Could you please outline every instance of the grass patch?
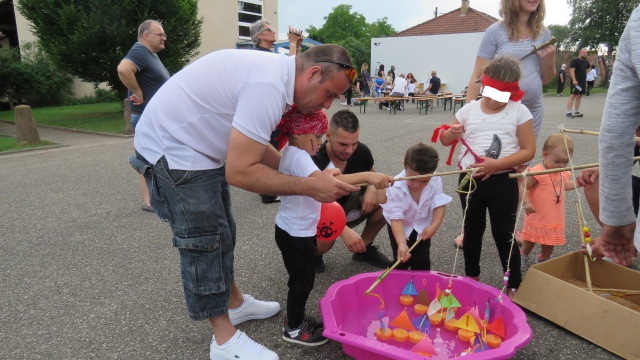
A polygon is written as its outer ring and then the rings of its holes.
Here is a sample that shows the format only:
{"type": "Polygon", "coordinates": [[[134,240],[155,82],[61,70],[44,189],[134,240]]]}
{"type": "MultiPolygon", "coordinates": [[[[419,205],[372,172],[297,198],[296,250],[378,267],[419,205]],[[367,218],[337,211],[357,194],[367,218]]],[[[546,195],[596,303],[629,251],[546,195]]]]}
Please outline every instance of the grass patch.
{"type": "Polygon", "coordinates": [[[24,149],[35,148],[52,145],[55,145],[55,143],[47,141],[41,141],[37,144],[27,145],[19,145],[15,137],[7,136],[0,135],[0,152],[18,150],[24,149]]]}
{"type": "MultiPolygon", "coordinates": [[[[36,124],[41,125],[47,125],[73,129],[103,132],[117,134],[124,134],[125,128],[122,103],[117,102],[103,103],[37,108],[32,109],[33,114],[36,124]]],[[[14,122],[15,118],[14,111],[4,111],[0,113],[0,120],[14,122]]]]}
{"type": "MultiPolygon", "coordinates": [[[[552,88],[549,86],[544,89],[544,95],[547,96],[555,96],[556,94],[557,89],[555,86],[552,88]]],[[[589,92],[592,94],[607,93],[608,89],[607,88],[599,87],[595,87],[589,92]]],[[[564,90],[563,93],[566,98],[570,95],[570,86],[566,85],[564,90]]],[[[582,96],[586,96],[586,93],[585,95],[582,96]]]]}

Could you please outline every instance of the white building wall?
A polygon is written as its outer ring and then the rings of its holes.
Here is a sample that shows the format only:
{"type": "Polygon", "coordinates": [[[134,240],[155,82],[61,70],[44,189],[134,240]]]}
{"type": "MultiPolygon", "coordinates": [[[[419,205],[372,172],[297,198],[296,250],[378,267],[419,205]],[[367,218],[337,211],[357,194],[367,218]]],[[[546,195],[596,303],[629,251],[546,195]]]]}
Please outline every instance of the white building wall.
{"type": "Polygon", "coordinates": [[[372,76],[376,76],[380,63],[385,64],[385,73],[390,69],[391,65],[395,65],[395,72],[397,77],[400,73],[412,73],[419,83],[423,83],[430,78],[430,71],[435,69],[442,82],[446,84],[445,91],[459,93],[467,86],[471,75],[477,54],[478,48],[484,33],[474,33],[397,37],[371,38],[371,60],[370,65],[372,76]]]}

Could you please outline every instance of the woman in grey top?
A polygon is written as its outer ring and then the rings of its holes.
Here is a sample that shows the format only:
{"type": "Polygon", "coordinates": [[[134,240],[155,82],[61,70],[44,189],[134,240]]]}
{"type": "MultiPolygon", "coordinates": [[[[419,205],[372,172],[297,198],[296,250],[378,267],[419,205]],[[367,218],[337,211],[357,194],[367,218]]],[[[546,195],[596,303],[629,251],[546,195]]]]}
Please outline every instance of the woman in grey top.
{"type": "MultiPolygon", "coordinates": [[[[477,98],[481,85],[475,81],[480,78],[487,63],[495,57],[507,55],[518,58],[530,52],[534,46],[538,47],[552,38],[550,31],[543,24],[545,13],[545,0],[534,1],[528,0],[501,0],[500,14],[503,20],[492,25],[487,29],[479,48],[473,71],[468,87],[466,99],[468,103],[477,98]]],[[[522,78],[519,83],[520,87],[525,93],[522,102],[531,112],[533,116],[534,133],[537,137],[541,128],[543,117],[542,86],[551,81],[555,75],[555,46],[549,46],[543,49],[521,61],[522,78]]]]}

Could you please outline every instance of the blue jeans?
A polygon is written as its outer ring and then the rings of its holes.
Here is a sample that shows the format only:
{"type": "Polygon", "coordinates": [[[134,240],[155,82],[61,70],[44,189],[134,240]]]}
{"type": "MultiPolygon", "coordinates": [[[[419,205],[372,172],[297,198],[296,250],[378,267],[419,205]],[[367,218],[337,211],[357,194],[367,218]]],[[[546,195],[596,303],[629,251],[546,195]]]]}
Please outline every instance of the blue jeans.
{"type": "Polygon", "coordinates": [[[142,115],[143,114],[134,114],[132,113],[130,117],[130,123],[133,129],[135,130],[136,127],[142,115]]]}
{"type": "Polygon", "coordinates": [[[224,167],[220,169],[196,171],[174,170],[170,169],[164,156],[154,165],[149,164],[139,153],[130,158],[131,165],[140,173],[144,175],[150,188],[151,205],[158,216],[169,223],[173,234],[173,245],[179,250],[181,271],[186,302],[190,318],[197,320],[203,320],[224,315],[228,310],[230,287],[233,280],[234,249],[236,236],[236,223],[232,212],[229,186],[226,180],[224,167]]]}

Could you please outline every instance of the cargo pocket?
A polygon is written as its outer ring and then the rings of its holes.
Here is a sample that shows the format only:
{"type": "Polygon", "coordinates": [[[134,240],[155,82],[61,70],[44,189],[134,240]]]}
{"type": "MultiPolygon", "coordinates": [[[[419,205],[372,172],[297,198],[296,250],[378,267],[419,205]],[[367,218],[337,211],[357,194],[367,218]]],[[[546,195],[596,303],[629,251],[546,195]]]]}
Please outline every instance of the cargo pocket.
{"type": "Polygon", "coordinates": [[[209,234],[195,237],[185,238],[174,236],[173,240],[174,246],[178,248],[180,252],[181,262],[181,272],[184,286],[191,292],[202,295],[218,293],[225,291],[225,282],[221,244],[221,236],[220,232],[216,232],[209,234]]]}

